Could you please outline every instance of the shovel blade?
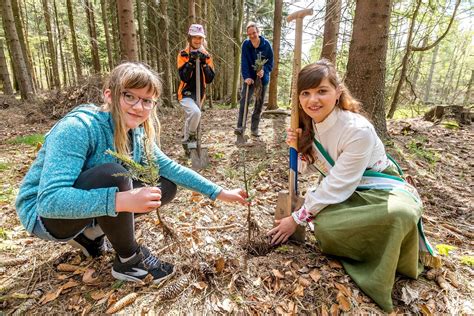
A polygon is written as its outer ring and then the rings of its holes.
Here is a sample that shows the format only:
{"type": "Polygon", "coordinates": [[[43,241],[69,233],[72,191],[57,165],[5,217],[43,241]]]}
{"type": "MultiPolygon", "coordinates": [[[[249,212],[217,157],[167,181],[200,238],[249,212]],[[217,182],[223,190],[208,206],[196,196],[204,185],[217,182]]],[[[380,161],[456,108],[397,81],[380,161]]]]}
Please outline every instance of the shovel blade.
{"type": "Polygon", "coordinates": [[[209,163],[208,152],[207,148],[201,147],[200,150],[196,149],[191,149],[190,152],[190,156],[192,165],[192,169],[197,170],[203,169],[203,168],[207,167],[209,163]]]}
{"type": "Polygon", "coordinates": [[[239,135],[237,135],[237,137],[236,144],[238,145],[245,144],[247,142],[248,138],[248,136],[241,134],[239,135]]]}
{"type": "MultiPolygon", "coordinates": [[[[294,210],[289,209],[290,196],[289,193],[283,192],[278,192],[277,204],[275,214],[275,220],[277,220],[291,215],[292,212],[299,209],[304,203],[304,198],[300,197],[296,197],[294,203],[294,210]]],[[[298,225],[298,226],[294,234],[289,239],[297,242],[304,243],[305,239],[305,227],[298,225]]]]}

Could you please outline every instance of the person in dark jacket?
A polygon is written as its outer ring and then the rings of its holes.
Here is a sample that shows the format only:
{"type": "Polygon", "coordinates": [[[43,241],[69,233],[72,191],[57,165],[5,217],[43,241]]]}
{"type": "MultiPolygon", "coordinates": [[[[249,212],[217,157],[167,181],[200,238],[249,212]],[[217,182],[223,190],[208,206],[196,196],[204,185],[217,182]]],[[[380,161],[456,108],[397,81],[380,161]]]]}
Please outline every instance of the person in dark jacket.
{"type": "Polygon", "coordinates": [[[244,82],[242,87],[239,113],[237,125],[235,132],[236,135],[241,135],[245,132],[243,129],[243,118],[246,94],[248,88],[248,100],[252,97],[254,90],[256,90],[255,103],[251,121],[251,134],[256,137],[260,136],[258,129],[266,88],[268,84],[273,66],[273,52],[270,43],[260,34],[258,26],[253,21],[247,24],[246,30],[248,37],[242,44],[241,61],[241,72],[244,82]],[[258,58],[266,61],[262,69],[257,72],[255,69],[255,63],[258,58]],[[259,90],[254,88],[260,86],[259,90]]]}
{"type": "Polygon", "coordinates": [[[177,60],[177,64],[180,80],[180,84],[178,90],[178,100],[182,106],[185,113],[185,121],[183,133],[183,147],[188,154],[188,144],[190,148],[190,143],[197,143],[196,135],[201,116],[201,110],[197,103],[196,88],[196,60],[199,59],[201,71],[200,82],[200,101],[204,103],[206,85],[212,82],[215,76],[212,58],[205,48],[205,35],[203,26],[199,24],[192,24],[188,31],[188,42],[187,47],[178,54],[177,60]]]}

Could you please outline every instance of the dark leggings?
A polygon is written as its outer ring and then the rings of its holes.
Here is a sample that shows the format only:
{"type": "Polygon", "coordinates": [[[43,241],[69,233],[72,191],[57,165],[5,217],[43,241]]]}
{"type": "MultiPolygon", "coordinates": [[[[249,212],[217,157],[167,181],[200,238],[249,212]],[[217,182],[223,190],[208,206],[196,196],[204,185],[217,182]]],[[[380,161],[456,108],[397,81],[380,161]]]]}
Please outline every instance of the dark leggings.
{"type": "MultiPolygon", "coordinates": [[[[118,255],[124,258],[132,256],[139,247],[135,239],[134,213],[125,212],[121,212],[115,217],[109,216],[105,216],[93,218],[75,219],[65,219],[41,218],[45,227],[52,236],[59,239],[65,239],[75,235],[96,220],[115,250],[118,255]]],[[[125,168],[119,164],[113,163],[108,163],[90,169],[80,174],[73,187],[80,189],[86,190],[111,187],[118,187],[119,191],[126,191],[134,188],[143,186],[140,182],[131,182],[129,178],[113,176],[114,174],[126,172],[125,168]]],[[[160,186],[162,193],[162,206],[168,203],[175,197],[177,189],[175,184],[166,178],[160,177],[160,186]]]]}

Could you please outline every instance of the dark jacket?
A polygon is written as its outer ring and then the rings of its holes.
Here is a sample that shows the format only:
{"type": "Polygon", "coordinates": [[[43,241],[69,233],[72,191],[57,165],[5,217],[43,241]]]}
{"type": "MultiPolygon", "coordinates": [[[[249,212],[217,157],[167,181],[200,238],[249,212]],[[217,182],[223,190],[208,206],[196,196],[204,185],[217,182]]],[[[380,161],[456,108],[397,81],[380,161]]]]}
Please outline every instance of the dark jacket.
{"type": "Polygon", "coordinates": [[[196,57],[200,58],[201,64],[200,88],[201,90],[201,102],[204,100],[206,84],[212,83],[215,75],[212,57],[204,50],[197,56],[196,52],[190,53],[189,47],[179,52],[177,60],[177,65],[180,79],[181,79],[178,91],[178,100],[180,100],[184,97],[189,97],[196,101],[197,100],[196,95],[196,57]]]}
{"type": "Polygon", "coordinates": [[[257,76],[255,71],[252,66],[254,65],[258,54],[261,53],[263,59],[267,59],[267,61],[264,65],[264,75],[262,78],[262,84],[267,85],[269,81],[270,77],[270,73],[273,68],[273,53],[272,48],[269,42],[264,37],[260,35],[260,43],[258,47],[254,48],[250,40],[248,39],[244,41],[242,45],[241,62],[241,72],[244,80],[248,78],[255,80],[257,76]]]}

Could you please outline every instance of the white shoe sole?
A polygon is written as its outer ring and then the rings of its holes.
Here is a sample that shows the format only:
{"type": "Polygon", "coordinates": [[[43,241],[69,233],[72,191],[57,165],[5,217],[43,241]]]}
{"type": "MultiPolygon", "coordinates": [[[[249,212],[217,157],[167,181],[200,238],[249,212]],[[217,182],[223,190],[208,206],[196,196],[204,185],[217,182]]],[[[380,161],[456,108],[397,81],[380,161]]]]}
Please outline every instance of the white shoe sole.
{"type": "MultiPolygon", "coordinates": [[[[117,272],[112,268],[112,272],[111,270],[112,276],[116,279],[126,281],[136,282],[143,281],[143,279],[142,279],[125,274],[117,272]]],[[[169,279],[170,278],[175,275],[176,271],[176,267],[173,267],[173,272],[159,279],[154,280],[153,282],[154,284],[158,284],[169,279]]]]}

